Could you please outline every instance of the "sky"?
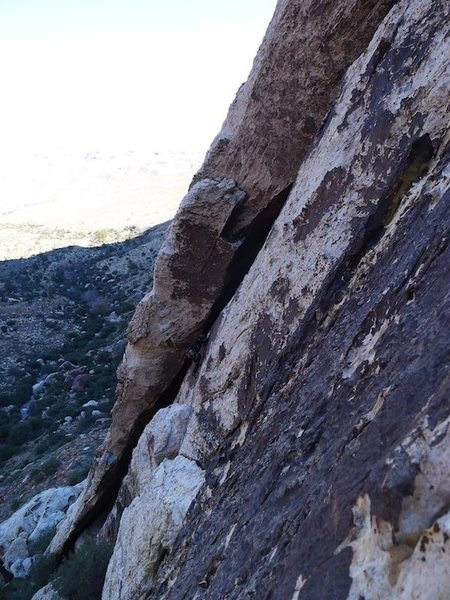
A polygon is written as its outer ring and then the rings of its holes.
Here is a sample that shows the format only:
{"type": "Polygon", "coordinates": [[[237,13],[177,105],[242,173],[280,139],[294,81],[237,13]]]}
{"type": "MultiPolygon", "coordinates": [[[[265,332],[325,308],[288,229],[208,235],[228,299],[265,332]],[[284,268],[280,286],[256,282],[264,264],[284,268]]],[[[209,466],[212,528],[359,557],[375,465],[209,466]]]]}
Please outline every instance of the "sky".
{"type": "Polygon", "coordinates": [[[206,150],[222,123],[239,86],[247,77],[255,54],[274,11],[276,0],[0,0],[0,151],[9,152],[29,150],[38,151],[60,147],[86,150],[100,148],[130,149],[144,147],[206,150]]]}

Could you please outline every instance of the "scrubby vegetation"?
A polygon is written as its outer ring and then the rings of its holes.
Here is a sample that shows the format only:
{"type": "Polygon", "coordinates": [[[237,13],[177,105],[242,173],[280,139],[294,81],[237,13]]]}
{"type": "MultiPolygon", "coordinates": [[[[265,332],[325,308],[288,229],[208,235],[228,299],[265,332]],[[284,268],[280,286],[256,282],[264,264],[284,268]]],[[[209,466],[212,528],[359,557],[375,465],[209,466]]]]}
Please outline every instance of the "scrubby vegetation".
{"type": "Polygon", "coordinates": [[[93,545],[86,544],[66,559],[59,568],[54,578],[54,586],[64,599],[71,600],[85,600],[89,598],[93,600],[100,600],[104,581],[109,560],[112,554],[113,546],[113,542],[104,542],[93,545]]]}
{"type": "Polygon", "coordinates": [[[7,585],[0,589],[0,600],[31,600],[32,596],[40,589],[51,582],[53,587],[64,600],[100,600],[107,567],[114,546],[111,542],[87,543],[70,555],[59,567],[54,557],[47,556],[43,553],[53,530],[45,539],[41,545],[42,551],[36,558],[29,574],[26,578],[13,580],[7,585]]]}
{"type": "Polygon", "coordinates": [[[48,557],[43,554],[41,554],[36,557],[28,577],[22,579],[18,578],[14,579],[7,585],[0,589],[0,600],[31,600],[32,596],[41,588],[47,585],[56,567],[56,561],[54,557],[48,557]]]}
{"type": "MultiPolygon", "coordinates": [[[[161,225],[137,238],[99,248],[66,248],[24,260],[0,262],[0,495],[7,496],[13,479],[29,481],[31,486],[42,485],[62,471],[66,480],[58,480],[58,484],[79,482],[85,476],[95,448],[79,443],[81,454],[75,467],[60,464],[60,449],[66,444],[95,431],[107,429],[116,385],[116,371],[125,347],[126,328],[137,302],[151,286],[152,274],[151,264],[159,250],[167,225],[161,225]]],[[[0,511],[0,519],[5,518],[12,508],[12,503],[5,503],[0,511]]]]}

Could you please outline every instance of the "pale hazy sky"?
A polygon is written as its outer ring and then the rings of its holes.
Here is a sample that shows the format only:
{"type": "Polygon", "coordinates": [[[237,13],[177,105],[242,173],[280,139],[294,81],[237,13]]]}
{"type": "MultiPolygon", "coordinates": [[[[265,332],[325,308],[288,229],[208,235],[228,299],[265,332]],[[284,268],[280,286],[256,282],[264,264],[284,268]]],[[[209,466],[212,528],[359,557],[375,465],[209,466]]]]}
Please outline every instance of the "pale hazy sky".
{"type": "Polygon", "coordinates": [[[133,148],[141,146],[188,148],[192,146],[204,151],[218,131],[238,87],[247,77],[254,56],[275,8],[276,0],[0,0],[0,150],[44,149],[58,147],[87,149],[96,147],[133,148]]]}

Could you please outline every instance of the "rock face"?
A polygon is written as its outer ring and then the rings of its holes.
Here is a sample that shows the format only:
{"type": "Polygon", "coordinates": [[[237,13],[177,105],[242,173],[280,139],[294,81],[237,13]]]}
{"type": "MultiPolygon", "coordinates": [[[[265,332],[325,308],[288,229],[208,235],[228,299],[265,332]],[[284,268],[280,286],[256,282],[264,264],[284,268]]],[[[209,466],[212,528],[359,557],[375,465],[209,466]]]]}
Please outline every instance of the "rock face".
{"type": "Polygon", "coordinates": [[[270,598],[293,600],[385,598],[447,600],[450,587],[450,502],[449,313],[450,135],[448,113],[450,81],[450,6],[446,0],[405,0],[397,2],[301,2],[281,0],[247,84],[243,87],[191,190],[183,202],[157,264],[153,292],[141,302],[131,325],[111,431],[84,493],[51,545],[55,552],[66,551],[79,533],[99,512],[130,458],[132,441],[143,431],[102,535],[117,539],[105,583],[103,599],[160,600],[270,598]]]}
{"type": "Polygon", "coordinates": [[[363,55],[348,70],[336,105],[299,171],[293,190],[269,237],[237,293],[213,326],[200,370],[186,376],[177,400],[191,404],[195,409],[180,451],[206,468],[206,480],[173,551],[159,572],[159,585],[147,598],[324,598],[429,598],[445,600],[450,585],[448,515],[450,497],[448,375],[449,254],[448,237],[450,214],[448,90],[450,85],[450,8],[447,2],[399,2],[386,18],[363,55]]]}
{"type": "Polygon", "coordinates": [[[151,480],[141,495],[137,496],[123,514],[112,558],[108,567],[102,598],[108,600],[115,598],[122,600],[132,600],[152,589],[152,582],[163,559],[170,551],[190,505],[204,481],[203,471],[192,461],[179,455],[173,460],[165,459],[156,469],[151,480]]]}
{"type": "Polygon", "coordinates": [[[232,178],[248,193],[248,200],[236,214],[232,226],[234,232],[243,231],[269,202],[294,182],[300,165],[306,151],[316,135],[333,101],[345,70],[367,46],[380,21],[395,2],[387,0],[373,1],[348,0],[344,1],[322,0],[280,0],[247,82],[240,89],[220,132],[214,141],[204,163],[195,179],[214,176],[232,178]]]}
{"type": "Polygon", "coordinates": [[[173,460],[177,456],[186,432],[188,423],[192,410],[190,406],[175,403],[157,412],[153,419],[145,429],[133,454],[128,473],[123,482],[117,499],[100,533],[100,537],[108,539],[115,539],[123,512],[131,503],[134,498],[144,493],[147,488],[151,487],[155,471],[159,464],[165,459],[173,460]]]}
{"type": "Polygon", "coordinates": [[[63,553],[71,548],[82,529],[99,516],[117,490],[140,434],[155,412],[173,399],[187,364],[188,352],[230,298],[259,250],[293,183],[301,161],[333,102],[343,73],[366,47],[378,24],[395,1],[335,0],[281,0],[257,57],[248,81],[241,89],[223,127],[175,218],[166,242],[157,259],[153,290],[139,305],[129,330],[129,341],[119,373],[119,384],[111,429],[89,476],[86,490],[52,544],[53,552],[63,553]]]}
{"type": "Polygon", "coordinates": [[[0,525],[0,559],[4,568],[15,577],[25,577],[32,565],[33,545],[54,529],[65,517],[68,508],[78,496],[81,490],[81,484],[76,485],[78,486],[49,489],[36,496],[0,525]]]}

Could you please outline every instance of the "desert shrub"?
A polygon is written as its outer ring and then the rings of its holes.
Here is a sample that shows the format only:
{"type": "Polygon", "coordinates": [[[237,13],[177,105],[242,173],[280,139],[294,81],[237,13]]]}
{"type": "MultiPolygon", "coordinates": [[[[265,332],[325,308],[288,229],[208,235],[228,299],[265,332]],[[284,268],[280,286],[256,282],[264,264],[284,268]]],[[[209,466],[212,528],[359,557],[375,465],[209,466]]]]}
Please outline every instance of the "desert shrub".
{"type": "Polygon", "coordinates": [[[4,431],[4,438],[6,441],[6,445],[13,446],[19,448],[29,441],[36,438],[41,432],[43,428],[43,422],[41,416],[34,416],[26,420],[12,423],[8,426],[8,423],[6,424],[9,430],[6,436],[6,431],[4,431]]]}
{"type": "Polygon", "coordinates": [[[2,421],[0,423],[0,440],[6,440],[8,436],[10,430],[12,426],[16,423],[17,423],[17,416],[14,417],[16,418],[11,418],[11,416],[6,414],[5,415],[2,411],[1,416],[2,421]]]}
{"type": "Polygon", "coordinates": [[[85,465],[77,468],[73,470],[69,473],[68,479],[68,483],[71,487],[79,483],[85,479],[90,469],[90,463],[85,465]]]}
{"type": "Polygon", "coordinates": [[[16,365],[12,365],[10,366],[9,366],[7,371],[9,376],[18,377],[22,375],[23,375],[23,369],[20,367],[16,365]]]}
{"type": "Polygon", "coordinates": [[[96,544],[86,544],[67,558],[61,565],[56,574],[53,584],[55,588],[62,596],[68,600],[100,600],[105,576],[108,563],[112,553],[113,545],[110,541],[96,544]]]}
{"type": "Polygon", "coordinates": [[[81,418],[80,419],[77,424],[77,433],[82,433],[88,430],[93,426],[96,421],[95,416],[94,418],[90,412],[86,412],[85,417],[81,418]]]}
{"type": "Polygon", "coordinates": [[[26,442],[30,439],[31,433],[31,429],[30,425],[27,421],[23,421],[15,424],[11,428],[9,432],[7,440],[8,444],[13,445],[19,446],[26,442]]]}
{"type": "Polygon", "coordinates": [[[105,324],[102,329],[100,333],[100,337],[104,339],[114,332],[116,328],[115,327],[113,324],[105,324]]]}
{"type": "Polygon", "coordinates": [[[12,511],[14,512],[18,510],[21,504],[20,500],[16,498],[14,498],[11,502],[10,504],[11,508],[12,511]]]}
{"type": "Polygon", "coordinates": [[[48,446],[49,447],[56,448],[62,446],[67,440],[64,433],[60,430],[55,430],[57,431],[52,432],[49,439],[48,446]]]}
{"type": "Polygon", "coordinates": [[[42,465],[41,470],[47,475],[53,475],[57,470],[61,463],[59,459],[55,457],[51,457],[42,465]]]}
{"type": "Polygon", "coordinates": [[[40,413],[33,414],[34,410],[33,405],[30,406],[29,415],[31,412],[31,416],[27,419],[27,423],[28,423],[33,437],[42,430],[43,426],[43,421],[40,413]]]}
{"type": "Polygon", "coordinates": [[[7,391],[4,391],[0,392],[0,407],[5,407],[14,404],[14,397],[12,393],[7,391]]]}
{"type": "Polygon", "coordinates": [[[31,396],[32,392],[32,384],[26,381],[29,378],[24,378],[24,381],[17,383],[14,393],[15,398],[14,399],[13,404],[19,405],[23,404],[29,400],[31,396]]]}
{"type": "Polygon", "coordinates": [[[31,556],[43,554],[49,545],[54,536],[56,532],[57,527],[55,526],[48,530],[36,540],[27,542],[31,556]]]}
{"type": "Polygon", "coordinates": [[[37,443],[34,449],[34,452],[36,456],[40,456],[44,454],[48,450],[49,446],[49,441],[47,437],[37,443]]]}
{"type": "Polygon", "coordinates": [[[136,309],[136,305],[135,304],[128,301],[124,301],[121,305],[121,313],[125,313],[133,311],[136,309]]]}
{"type": "Polygon", "coordinates": [[[30,399],[32,391],[32,386],[26,383],[19,383],[13,390],[3,391],[0,394],[0,406],[6,406],[13,405],[19,407],[30,399]]]}
{"type": "Polygon", "coordinates": [[[30,475],[32,478],[34,482],[38,483],[44,480],[45,479],[45,475],[40,468],[36,468],[30,471],[30,475]]]}
{"type": "Polygon", "coordinates": [[[99,351],[97,357],[98,362],[103,363],[109,363],[109,362],[111,359],[111,353],[106,350],[103,349],[99,351]]]}

